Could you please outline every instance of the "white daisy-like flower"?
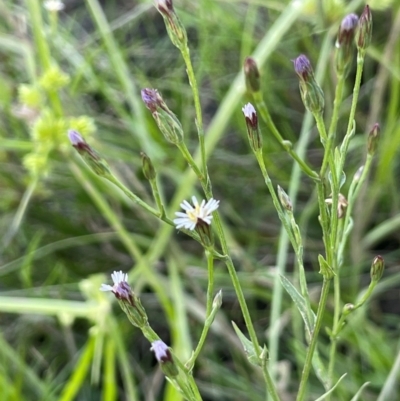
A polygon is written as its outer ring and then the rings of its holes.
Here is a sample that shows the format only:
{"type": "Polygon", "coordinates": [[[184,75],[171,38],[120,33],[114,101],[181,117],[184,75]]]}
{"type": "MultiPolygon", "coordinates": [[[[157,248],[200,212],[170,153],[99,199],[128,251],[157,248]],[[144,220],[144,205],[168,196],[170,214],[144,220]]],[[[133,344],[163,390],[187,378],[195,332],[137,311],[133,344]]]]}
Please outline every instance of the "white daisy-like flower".
{"type": "Polygon", "coordinates": [[[111,286],[106,284],[102,284],[100,288],[101,291],[108,291],[115,292],[120,284],[123,282],[127,282],[128,280],[128,275],[122,272],[123,271],[116,272],[118,271],[114,271],[111,275],[111,277],[115,285],[111,286]]]}
{"type": "Polygon", "coordinates": [[[177,212],[174,214],[178,217],[173,221],[177,229],[182,228],[193,230],[195,229],[197,224],[202,223],[211,224],[212,217],[212,213],[219,207],[219,199],[218,201],[212,198],[206,202],[206,200],[202,200],[200,205],[194,195],[192,198],[192,206],[188,201],[184,200],[180,205],[185,212],[177,212]]]}
{"type": "Polygon", "coordinates": [[[43,4],[46,9],[50,11],[56,12],[61,11],[65,8],[65,6],[63,2],[58,0],[48,0],[43,3],[43,4]]]}

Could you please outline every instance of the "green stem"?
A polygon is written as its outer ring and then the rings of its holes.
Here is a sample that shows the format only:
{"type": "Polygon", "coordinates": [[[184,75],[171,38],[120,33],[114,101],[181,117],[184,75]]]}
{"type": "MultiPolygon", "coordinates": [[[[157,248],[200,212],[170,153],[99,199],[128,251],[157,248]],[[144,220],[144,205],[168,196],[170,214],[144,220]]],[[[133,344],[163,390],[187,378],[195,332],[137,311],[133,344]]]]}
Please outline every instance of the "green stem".
{"type": "Polygon", "coordinates": [[[355,81],[353,91],[353,97],[352,102],[346,134],[341,148],[341,155],[339,171],[342,171],[347,153],[350,140],[354,133],[354,121],[357,104],[360,90],[363,68],[365,56],[365,50],[359,50],[357,56],[357,68],[355,81]]]}
{"type": "Polygon", "coordinates": [[[207,180],[207,185],[210,185],[210,181],[208,180],[207,163],[206,153],[205,148],[204,131],[203,127],[201,106],[199,93],[197,83],[192,64],[190,56],[190,49],[186,46],[181,52],[183,58],[186,66],[186,69],[190,85],[192,89],[196,115],[196,124],[198,132],[200,150],[203,173],[207,180]]]}
{"type": "Polygon", "coordinates": [[[292,231],[289,223],[283,210],[270,178],[266,169],[263,157],[262,150],[255,152],[255,155],[259,165],[261,171],[264,178],[265,183],[271,195],[274,206],[282,223],[285,228],[293,247],[297,251],[297,242],[292,231]]]}
{"type": "MultiPolygon", "coordinates": [[[[344,166],[350,140],[354,133],[354,120],[361,82],[364,61],[365,51],[359,50],[357,57],[357,69],[355,82],[353,90],[353,96],[349,119],[346,133],[340,151],[340,161],[337,171],[340,175],[344,166]]],[[[332,332],[334,333],[339,330],[340,316],[340,283],[339,274],[336,274],[334,281],[334,300],[335,304],[333,325],[332,332]]],[[[347,210],[345,223],[344,224],[344,234],[342,238],[342,241],[338,249],[337,262],[342,263],[344,248],[350,229],[350,219],[355,197],[352,202],[349,202],[350,210],[347,210]]],[[[337,346],[337,336],[332,336],[331,342],[330,355],[328,370],[328,383],[331,384],[333,380],[337,346]]],[[[363,176],[363,182],[370,167],[371,160],[367,157],[368,168],[364,167],[363,176]]],[[[334,270],[338,273],[338,268],[334,270]]],[[[359,183],[357,188],[360,188],[359,183]]],[[[332,205],[332,211],[333,209],[334,205],[332,205]]]]}
{"type": "MultiPolygon", "coordinates": [[[[240,306],[251,341],[253,344],[255,352],[258,358],[260,357],[261,351],[254,327],[240,283],[236,270],[231,259],[228,254],[228,248],[220,217],[218,211],[213,212],[214,221],[213,220],[221,245],[222,251],[225,256],[224,260],[228,270],[240,306]]],[[[187,161],[199,179],[207,198],[207,199],[214,198],[212,192],[208,185],[209,179],[204,177],[188,150],[184,144],[177,145],[187,161]]],[[[268,389],[274,401],[279,401],[279,397],[271,378],[271,381],[267,383],[268,389]]],[[[281,211],[281,215],[283,215],[279,201],[275,194],[275,203],[281,211]]]]}
{"type": "Polygon", "coordinates": [[[266,124],[268,128],[272,133],[275,137],[284,150],[297,162],[304,173],[314,180],[319,180],[319,175],[309,167],[305,161],[294,151],[290,142],[284,140],[279,131],[274,123],[267,107],[264,101],[260,92],[254,93],[254,99],[258,110],[262,118],[266,124]]]}
{"type": "Polygon", "coordinates": [[[329,278],[324,277],[323,282],[317,313],[315,326],[312,335],[309,347],[308,348],[304,366],[302,374],[298,393],[295,401],[303,401],[304,399],[306,388],[308,381],[309,374],[312,366],[312,360],[317,343],[318,337],[319,332],[322,324],[322,321],[327,301],[329,292],[330,282],[329,278]]]}
{"type": "Polygon", "coordinates": [[[351,219],[353,209],[360,190],[367,177],[370,170],[371,164],[374,156],[367,154],[366,162],[364,166],[360,177],[357,182],[353,181],[349,189],[348,196],[348,206],[344,222],[344,229],[343,234],[339,243],[338,253],[338,257],[339,267],[341,266],[343,259],[344,249],[346,245],[348,237],[351,231],[352,226],[351,219]]]}
{"type": "MultiPolygon", "coordinates": [[[[270,318],[271,330],[268,346],[269,350],[269,367],[275,367],[278,361],[279,345],[280,336],[278,331],[282,301],[284,291],[280,279],[280,275],[285,275],[286,262],[288,253],[289,241],[286,231],[282,226],[279,239],[277,262],[277,274],[274,280],[272,295],[271,312],[270,318]]],[[[321,81],[325,73],[331,56],[332,42],[332,32],[327,32],[324,38],[319,54],[319,59],[315,76],[317,82],[321,81]]],[[[302,158],[305,155],[312,131],[312,117],[311,113],[307,111],[304,118],[299,141],[296,145],[297,152],[302,158]]],[[[295,208],[297,193],[301,184],[300,175],[301,172],[298,164],[294,164],[290,180],[289,191],[289,195],[292,201],[295,208]]],[[[321,183],[319,184],[323,195],[323,188],[321,183]]]]}
{"type": "Polygon", "coordinates": [[[155,201],[158,209],[159,210],[159,214],[158,216],[161,220],[165,221],[167,219],[166,216],[165,208],[162,201],[158,187],[157,182],[157,178],[149,180],[153,195],[155,201]]]}
{"type": "Polygon", "coordinates": [[[208,282],[207,293],[206,310],[206,314],[205,323],[198,343],[195,350],[186,365],[189,372],[193,369],[195,363],[200,353],[206,339],[209,330],[214,319],[214,316],[211,315],[212,311],[213,303],[214,277],[214,258],[213,253],[206,250],[207,263],[208,269],[208,282]]]}
{"type": "MultiPolygon", "coordinates": [[[[323,161],[320,173],[321,177],[324,177],[328,166],[328,161],[331,154],[331,150],[336,136],[337,122],[338,122],[340,106],[342,102],[345,79],[343,74],[338,76],[338,81],[335,92],[334,105],[331,121],[328,134],[328,138],[325,149],[323,161]]],[[[334,174],[333,170],[331,174],[334,174]]]]}

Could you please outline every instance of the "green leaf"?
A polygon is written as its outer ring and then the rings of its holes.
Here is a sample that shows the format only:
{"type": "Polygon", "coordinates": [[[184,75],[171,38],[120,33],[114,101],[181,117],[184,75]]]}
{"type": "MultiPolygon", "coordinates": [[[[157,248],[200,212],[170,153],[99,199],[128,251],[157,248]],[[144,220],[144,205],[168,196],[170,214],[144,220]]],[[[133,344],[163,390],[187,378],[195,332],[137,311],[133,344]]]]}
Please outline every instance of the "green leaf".
{"type": "Polygon", "coordinates": [[[292,299],[300,313],[304,321],[308,334],[308,338],[311,338],[311,335],[314,328],[315,322],[316,317],[312,309],[307,306],[307,303],[304,298],[287,278],[281,275],[280,274],[280,279],[283,286],[292,299]]]}
{"type": "Polygon", "coordinates": [[[358,401],[361,394],[364,389],[365,388],[371,383],[369,382],[365,382],[360,388],[354,396],[350,401],[358,401]]]}
{"type": "Polygon", "coordinates": [[[314,401],[323,401],[326,397],[327,395],[331,394],[342,380],[347,374],[346,373],[342,375],[334,386],[328,391],[327,392],[317,399],[314,401]]]}
{"type": "MultiPolygon", "coordinates": [[[[243,346],[245,352],[249,361],[254,365],[261,366],[261,362],[255,351],[253,343],[245,336],[233,321],[232,320],[232,324],[235,331],[239,339],[243,346]]],[[[263,350],[259,346],[259,350],[258,355],[260,355],[263,350]]]]}
{"type": "Polygon", "coordinates": [[[323,275],[325,278],[330,279],[334,277],[335,273],[327,262],[322,255],[318,255],[318,260],[320,265],[320,269],[319,273],[323,275]]]}

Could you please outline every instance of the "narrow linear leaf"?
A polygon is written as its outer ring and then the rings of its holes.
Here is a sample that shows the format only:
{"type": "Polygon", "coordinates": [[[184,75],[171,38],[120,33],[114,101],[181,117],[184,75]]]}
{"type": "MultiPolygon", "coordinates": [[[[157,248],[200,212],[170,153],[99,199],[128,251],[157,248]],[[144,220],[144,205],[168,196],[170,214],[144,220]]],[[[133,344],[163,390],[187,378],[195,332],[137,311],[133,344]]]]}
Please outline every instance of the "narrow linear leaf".
{"type": "MultiPolygon", "coordinates": [[[[260,362],[255,351],[253,343],[245,336],[233,321],[231,322],[236,333],[243,347],[249,361],[251,363],[258,366],[260,365],[260,362]]],[[[262,351],[260,347],[259,352],[260,355],[262,351]]]]}
{"type": "Polygon", "coordinates": [[[306,327],[309,338],[310,338],[314,327],[316,317],[314,312],[308,307],[306,302],[304,298],[287,278],[281,275],[280,274],[280,279],[283,286],[292,299],[300,313],[302,317],[306,327]]]}
{"type": "Polygon", "coordinates": [[[347,374],[348,373],[346,373],[342,375],[334,386],[327,392],[317,399],[314,401],[323,401],[326,397],[327,396],[333,392],[339,384],[344,378],[347,374]]]}
{"type": "Polygon", "coordinates": [[[358,401],[361,394],[365,387],[366,388],[370,383],[371,382],[367,382],[363,384],[354,396],[350,401],[358,401]]]}

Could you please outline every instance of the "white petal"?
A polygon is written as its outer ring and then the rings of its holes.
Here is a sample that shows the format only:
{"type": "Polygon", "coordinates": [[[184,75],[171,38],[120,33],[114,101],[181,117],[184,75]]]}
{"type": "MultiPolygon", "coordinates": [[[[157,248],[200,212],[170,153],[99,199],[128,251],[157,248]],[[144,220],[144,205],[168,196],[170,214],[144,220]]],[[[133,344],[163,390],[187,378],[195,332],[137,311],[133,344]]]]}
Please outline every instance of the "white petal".
{"type": "Polygon", "coordinates": [[[256,114],[256,111],[254,107],[251,103],[247,103],[242,109],[242,111],[245,117],[251,119],[253,114],[256,114]]]}
{"type": "Polygon", "coordinates": [[[193,206],[188,202],[185,199],[180,205],[182,209],[183,209],[187,211],[191,211],[193,210],[193,206]]]}
{"type": "Polygon", "coordinates": [[[192,196],[192,203],[195,208],[198,206],[198,202],[196,197],[194,196],[192,196]]]}
{"type": "Polygon", "coordinates": [[[105,284],[101,284],[101,286],[99,290],[102,291],[113,291],[113,287],[109,285],[105,284]]]}
{"type": "Polygon", "coordinates": [[[189,218],[188,217],[187,213],[177,212],[175,212],[175,215],[179,217],[185,218],[189,218]]]}

